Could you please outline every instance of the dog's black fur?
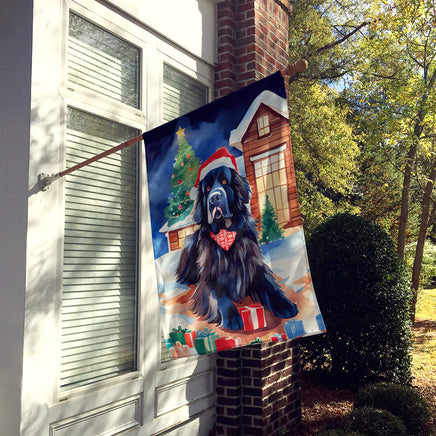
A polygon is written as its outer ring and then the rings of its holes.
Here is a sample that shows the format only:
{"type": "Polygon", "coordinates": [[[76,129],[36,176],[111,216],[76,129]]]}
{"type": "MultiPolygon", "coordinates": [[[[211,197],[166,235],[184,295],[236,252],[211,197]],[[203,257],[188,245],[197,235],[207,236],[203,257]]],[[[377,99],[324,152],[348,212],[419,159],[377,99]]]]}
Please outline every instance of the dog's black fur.
{"type": "Polygon", "coordinates": [[[194,220],[201,226],[196,232],[185,239],[185,243],[176,273],[178,281],[187,285],[196,284],[196,288],[191,298],[191,308],[195,314],[202,317],[211,323],[215,323],[228,330],[240,330],[243,326],[243,322],[233,302],[240,303],[249,297],[280,318],[291,318],[298,313],[297,306],[286,297],[275,280],[270,269],[263,261],[263,256],[257,240],[256,222],[247,208],[251,194],[251,190],[248,181],[233,169],[223,166],[209,172],[200,183],[194,209],[194,220]],[[216,234],[222,229],[236,232],[235,240],[228,251],[221,248],[210,236],[210,231],[216,234]]]}

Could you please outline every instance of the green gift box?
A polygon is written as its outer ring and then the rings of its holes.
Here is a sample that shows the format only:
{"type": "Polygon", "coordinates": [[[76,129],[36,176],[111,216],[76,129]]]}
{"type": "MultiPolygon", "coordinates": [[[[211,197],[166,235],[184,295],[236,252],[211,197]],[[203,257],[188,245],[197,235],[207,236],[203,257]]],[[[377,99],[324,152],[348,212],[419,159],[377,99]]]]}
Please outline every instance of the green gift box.
{"type": "Polygon", "coordinates": [[[175,345],[176,342],[180,342],[181,345],[186,345],[185,334],[186,332],[190,332],[190,330],[188,329],[184,329],[180,326],[176,327],[178,328],[174,328],[171,330],[173,331],[169,333],[170,340],[171,339],[175,345]]]}
{"type": "Polygon", "coordinates": [[[195,347],[198,353],[198,354],[202,355],[214,352],[216,351],[216,347],[215,340],[219,338],[219,335],[212,330],[207,328],[197,332],[197,336],[194,340],[195,347]]]}

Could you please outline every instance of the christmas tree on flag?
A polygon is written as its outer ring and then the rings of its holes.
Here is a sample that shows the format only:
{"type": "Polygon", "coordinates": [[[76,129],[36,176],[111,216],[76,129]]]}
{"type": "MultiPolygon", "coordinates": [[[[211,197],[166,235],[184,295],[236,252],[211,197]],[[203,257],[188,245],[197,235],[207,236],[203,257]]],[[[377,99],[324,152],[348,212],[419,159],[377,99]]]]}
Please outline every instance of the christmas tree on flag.
{"type": "Polygon", "coordinates": [[[267,194],[265,200],[265,205],[263,210],[261,219],[262,235],[259,241],[261,243],[266,243],[274,241],[283,238],[283,230],[279,226],[276,213],[274,208],[267,194]]]}
{"type": "Polygon", "coordinates": [[[188,216],[192,209],[194,201],[190,196],[190,191],[195,183],[200,163],[192,148],[187,142],[183,129],[180,126],[176,133],[178,138],[178,150],[175,159],[171,181],[170,195],[168,199],[168,205],[163,212],[168,219],[168,226],[171,226],[177,222],[182,221],[188,216]]]}

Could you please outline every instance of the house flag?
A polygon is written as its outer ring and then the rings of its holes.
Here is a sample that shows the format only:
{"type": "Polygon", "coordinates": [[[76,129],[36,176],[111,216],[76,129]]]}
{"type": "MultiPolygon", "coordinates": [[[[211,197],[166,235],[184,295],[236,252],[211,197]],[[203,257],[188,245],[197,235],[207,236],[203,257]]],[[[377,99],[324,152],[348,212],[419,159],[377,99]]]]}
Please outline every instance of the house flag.
{"type": "Polygon", "coordinates": [[[288,108],[283,78],[279,72],[144,134],[153,245],[163,332],[170,356],[174,358],[206,354],[259,342],[275,342],[324,332],[325,328],[312,284],[297,196],[289,131],[288,108]]]}

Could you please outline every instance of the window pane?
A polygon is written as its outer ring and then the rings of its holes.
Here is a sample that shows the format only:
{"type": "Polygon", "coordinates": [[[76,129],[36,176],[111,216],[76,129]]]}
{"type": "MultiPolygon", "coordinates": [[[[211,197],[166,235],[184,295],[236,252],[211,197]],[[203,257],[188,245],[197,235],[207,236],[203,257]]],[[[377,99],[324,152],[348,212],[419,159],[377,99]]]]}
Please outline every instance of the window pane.
{"type": "Polygon", "coordinates": [[[69,24],[68,65],[68,80],[72,83],[79,85],[115,100],[137,108],[139,107],[139,49],[114,35],[85,20],[74,13],[70,13],[69,24]]]}
{"type": "MultiPolygon", "coordinates": [[[[65,178],[65,226],[61,334],[62,341],[61,354],[61,388],[76,387],[131,371],[136,369],[136,322],[137,232],[137,151],[134,145],[72,173],[65,178]]],[[[138,135],[138,130],[84,112],[69,108],[67,123],[66,159],[67,168],[138,135]]]]}
{"type": "Polygon", "coordinates": [[[163,117],[164,121],[169,121],[183,115],[204,105],[208,102],[208,96],[207,87],[198,81],[180,72],[167,64],[164,64],[163,81],[163,117]]]}
{"type": "Polygon", "coordinates": [[[255,162],[255,168],[256,184],[258,193],[259,203],[261,206],[261,210],[264,206],[265,198],[265,190],[277,214],[279,224],[285,224],[289,219],[289,206],[287,196],[287,182],[285,169],[279,169],[285,161],[284,153],[280,152],[281,153],[275,153],[261,160],[255,162]],[[267,176],[261,177],[260,170],[256,170],[256,166],[262,168],[263,172],[267,176]]]}

